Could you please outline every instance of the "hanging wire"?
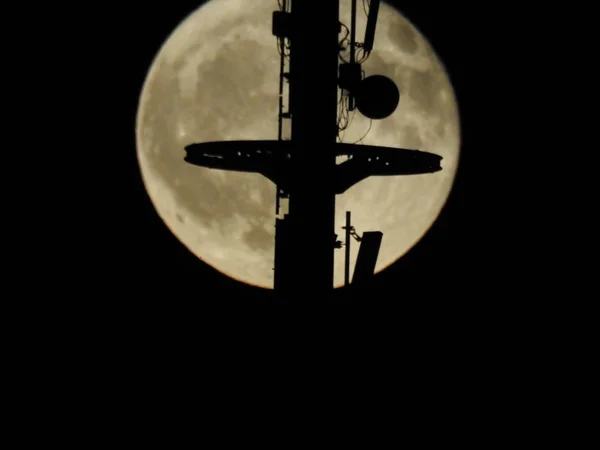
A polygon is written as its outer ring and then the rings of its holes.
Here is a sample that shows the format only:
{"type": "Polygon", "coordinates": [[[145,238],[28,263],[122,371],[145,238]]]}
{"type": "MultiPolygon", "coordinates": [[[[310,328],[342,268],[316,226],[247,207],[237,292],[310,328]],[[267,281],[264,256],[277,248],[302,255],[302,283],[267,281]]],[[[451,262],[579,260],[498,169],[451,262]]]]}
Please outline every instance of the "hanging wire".
{"type": "Polygon", "coordinates": [[[364,43],[357,43],[356,46],[357,48],[356,53],[356,57],[357,63],[361,64],[367,60],[370,55],[370,51],[366,51],[364,48],[364,43]]]}
{"type": "MultiPolygon", "coordinates": [[[[288,42],[287,38],[283,38],[284,40],[283,51],[284,57],[289,59],[291,50],[291,46],[288,42]]],[[[280,55],[282,54],[281,47],[281,37],[277,37],[277,46],[278,54],[280,55]]]]}
{"type": "Polygon", "coordinates": [[[370,0],[363,0],[362,3],[364,12],[368,17],[368,11],[370,8],[370,0]]]}
{"type": "Polygon", "coordinates": [[[341,142],[340,131],[342,131],[341,128],[340,124],[342,123],[344,116],[343,107],[345,95],[343,90],[342,89],[340,97],[338,101],[337,122],[336,121],[337,131],[336,136],[339,141],[341,142]]]}
{"type": "Polygon", "coordinates": [[[343,131],[348,127],[348,113],[347,109],[348,97],[344,91],[342,91],[342,97],[338,103],[339,107],[338,109],[337,132],[337,138],[341,143],[344,137],[339,134],[343,131]]]}
{"type": "Polygon", "coordinates": [[[342,131],[346,129],[348,125],[348,114],[347,110],[348,98],[346,94],[343,94],[341,101],[339,104],[338,113],[338,122],[337,120],[338,131],[342,131]]]}
{"type": "Polygon", "coordinates": [[[348,37],[350,33],[350,31],[349,29],[344,23],[340,22],[340,25],[345,29],[346,33],[345,35],[340,42],[340,43],[346,40],[348,40],[348,37]]]}
{"type": "Polygon", "coordinates": [[[370,132],[373,120],[374,119],[370,119],[370,123],[367,131],[360,139],[353,143],[354,144],[358,144],[356,143],[362,142],[362,141],[369,133],[370,132]]]}
{"type": "Polygon", "coordinates": [[[290,2],[290,0],[287,0],[287,1],[284,8],[284,6],[282,2],[282,0],[277,0],[280,11],[287,12],[289,8],[290,2]]]}
{"type": "Polygon", "coordinates": [[[351,125],[356,114],[357,109],[356,108],[352,111],[352,115],[351,115],[348,123],[347,128],[351,125]]]}
{"type": "Polygon", "coordinates": [[[349,128],[353,121],[356,114],[356,109],[354,109],[351,114],[347,124],[345,128],[342,131],[341,137],[338,132],[338,135],[341,143],[342,142],[343,142],[347,129],[349,128]]]}
{"type": "Polygon", "coordinates": [[[340,21],[340,25],[344,28],[346,32],[344,36],[339,42],[339,51],[338,55],[340,60],[345,63],[348,63],[348,59],[347,61],[342,55],[342,51],[346,51],[346,47],[344,47],[344,43],[347,42],[349,43],[348,37],[350,33],[350,31],[346,25],[341,22],[340,21]]]}

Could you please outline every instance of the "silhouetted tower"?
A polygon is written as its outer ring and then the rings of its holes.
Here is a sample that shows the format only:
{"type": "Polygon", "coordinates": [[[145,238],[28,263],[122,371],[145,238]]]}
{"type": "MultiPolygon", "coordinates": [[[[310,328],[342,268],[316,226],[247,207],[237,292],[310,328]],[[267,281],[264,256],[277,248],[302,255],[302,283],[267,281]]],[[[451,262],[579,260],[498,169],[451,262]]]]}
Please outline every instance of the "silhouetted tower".
{"type": "Polygon", "coordinates": [[[333,289],[334,246],[335,240],[335,205],[334,172],[336,163],[335,154],[336,139],[338,131],[337,123],[339,7],[339,0],[304,0],[292,2],[291,9],[290,64],[291,160],[289,192],[289,213],[277,223],[276,246],[285,246],[285,251],[276,250],[275,269],[275,287],[277,295],[290,299],[296,298],[303,301],[318,300],[329,296],[333,289]]]}
{"type": "MultiPolygon", "coordinates": [[[[352,0],[351,30],[339,22],[339,0],[277,0],[281,10],[273,12],[273,34],[277,36],[281,59],[280,66],[278,140],[204,142],[187,145],[185,161],[194,165],[216,169],[260,173],[276,185],[276,215],[280,214],[281,199],[289,199],[288,213],[276,220],[274,287],[277,297],[286,301],[321,302],[333,292],[334,252],[341,245],[335,233],[335,196],[370,176],[389,176],[433,173],[441,170],[439,155],[417,150],[337,143],[338,132],[348,125],[340,125],[338,114],[338,89],[341,89],[342,109],[358,111],[371,120],[384,119],[393,113],[399,102],[399,90],[391,79],[377,74],[366,78],[361,66],[373,48],[379,0],[370,0],[364,42],[356,42],[356,0],[352,0]],[[350,59],[338,65],[342,43],[350,35],[350,59]],[[291,120],[291,140],[284,137],[283,126],[285,120],[291,120]],[[284,88],[286,81],[289,86],[289,100],[285,111],[284,88]],[[347,156],[346,161],[336,165],[336,156],[347,156]],[[339,34],[344,29],[348,31],[346,37],[339,42],[339,34]],[[359,48],[363,56],[358,62],[354,54],[359,48]],[[286,70],[285,63],[288,56],[290,68],[286,70]]],[[[349,282],[349,247],[351,235],[361,243],[352,285],[365,286],[373,275],[382,236],[381,232],[365,232],[360,239],[351,226],[348,212],[346,227],[346,255],[345,282],[349,282]]]]}

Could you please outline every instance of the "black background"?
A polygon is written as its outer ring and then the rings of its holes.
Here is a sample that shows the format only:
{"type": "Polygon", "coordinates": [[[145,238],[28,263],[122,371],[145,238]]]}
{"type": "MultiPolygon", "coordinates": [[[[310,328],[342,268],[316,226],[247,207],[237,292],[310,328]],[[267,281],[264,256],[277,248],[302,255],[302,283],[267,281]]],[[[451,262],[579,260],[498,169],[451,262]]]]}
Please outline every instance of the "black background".
{"type": "MultiPolygon", "coordinates": [[[[41,168],[60,189],[59,197],[47,185],[25,195],[40,204],[25,240],[32,248],[17,245],[20,260],[4,259],[9,264],[24,263],[18,277],[4,272],[17,286],[7,292],[6,301],[25,310],[20,323],[7,313],[4,320],[18,329],[8,335],[7,348],[20,356],[8,369],[28,384],[17,392],[22,408],[61,423],[42,435],[82,433],[87,440],[110,436],[113,429],[132,432],[135,441],[156,435],[171,418],[182,429],[222,421],[228,429],[219,436],[242,435],[232,421],[258,417],[271,434],[273,422],[258,408],[265,407],[299,430],[287,436],[303,436],[320,412],[326,429],[339,415],[330,407],[340,405],[362,423],[352,432],[365,428],[364,418],[375,415],[378,427],[421,424],[419,438],[437,437],[464,441],[480,432],[489,440],[526,428],[554,437],[543,414],[562,418],[555,405],[565,379],[554,379],[575,366],[558,360],[561,353],[578,355],[568,341],[570,318],[561,315],[578,284],[571,282],[566,296],[556,288],[574,260],[553,255],[544,243],[532,249],[534,238],[549,233],[529,220],[544,197],[548,184],[538,184],[536,193],[527,192],[514,174],[527,157],[540,161],[555,154],[524,143],[537,138],[530,127],[544,105],[525,101],[544,79],[531,71],[538,49],[522,31],[533,31],[544,18],[538,13],[521,21],[523,4],[402,1],[402,12],[426,35],[448,70],[458,98],[461,116],[462,150],[456,182],[445,208],[426,237],[396,264],[376,277],[376,288],[363,298],[336,302],[333,309],[272,306],[267,291],[235,283],[199,261],[169,231],[154,210],[141,179],[136,157],[135,118],[142,85],[157,50],[175,27],[199,2],[130,2],[48,5],[62,20],[36,15],[50,29],[27,50],[46,49],[51,58],[34,58],[33,81],[53,96],[46,104],[35,97],[34,109],[13,112],[18,118],[52,122],[46,134],[30,127],[20,134],[7,126],[6,135],[16,137],[29,163],[21,166],[5,166],[5,176],[23,181],[31,167],[41,168]],[[302,414],[301,399],[308,403],[308,413],[299,420],[280,413],[287,404],[302,414]],[[556,276],[542,270],[540,254],[548,266],[562,264],[556,276]],[[40,162],[45,155],[65,170],[56,172],[40,162]],[[543,432],[532,427],[536,418],[545,422],[543,432]],[[275,390],[277,402],[268,402],[268,394],[275,390]],[[516,123],[525,116],[527,128],[516,123]],[[546,317],[554,309],[561,317],[546,317]],[[74,417],[65,419],[61,407],[74,417]],[[313,384],[321,388],[311,397],[313,384]],[[31,342],[26,350],[17,345],[31,342]]],[[[25,229],[25,221],[15,214],[5,220],[25,229]]],[[[10,67],[23,79],[27,74],[16,62],[10,67]]],[[[407,441],[406,426],[393,437],[407,441]]],[[[552,219],[561,214],[553,203],[552,219]]],[[[16,235],[5,234],[10,247],[16,235]]],[[[549,232],[556,240],[561,230],[549,232]]],[[[169,433],[169,443],[180,434],[169,433]]],[[[28,20],[26,15],[8,21],[28,20]]]]}
{"type": "MultiPolygon", "coordinates": [[[[535,303],[518,282],[535,271],[521,240],[514,242],[515,230],[526,234],[523,217],[512,211],[511,171],[520,155],[510,131],[517,109],[508,94],[509,72],[523,74],[527,71],[515,59],[530,49],[515,45],[514,17],[518,9],[502,5],[440,2],[402,2],[402,12],[425,34],[447,68],[458,98],[461,120],[462,148],[456,180],[447,204],[428,234],[400,261],[377,276],[375,289],[360,299],[335,301],[332,315],[329,306],[289,309],[271,305],[268,291],[234,282],[201,262],[175,238],[157,215],[143,186],[136,155],[135,120],[141,87],[154,57],[167,36],[200,2],[107,2],[87,8],[66,7],[65,18],[72,23],[63,43],[50,48],[72,68],[55,59],[45,62],[45,71],[57,73],[81,97],[79,106],[59,115],[61,91],[56,89],[58,100],[45,112],[57,114],[68,145],[51,155],[66,155],[65,197],[71,220],[66,222],[51,209],[45,219],[46,229],[38,230],[39,240],[48,239],[50,226],[67,236],[63,241],[55,233],[56,250],[27,268],[32,277],[24,283],[42,288],[41,304],[55,315],[42,317],[49,330],[36,343],[36,348],[48,347],[48,360],[38,372],[46,374],[56,366],[60,350],[74,348],[65,357],[76,370],[60,378],[71,384],[92,374],[95,380],[85,389],[110,398],[111,382],[118,397],[109,407],[112,415],[124,399],[135,396],[135,407],[151,411],[160,394],[185,400],[198,391],[211,391],[214,386],[201,381],[207,373],[233,390],[255,391],[252,374],[265,367],[273,368],[262,380],[289,382],[293,373],[316,378],[329,389],[357,372],[373,372],[378,382],[357,383],[356,387],[376,390],[382,379],[391,390],[372,395],[388,398],[393,389],[416,396],[423,409],[422,395],[451,397],[442,413],[449,418],[465,400],[463,393],[470,390],[480,400],[479,386],[486,391],[482,402],[509,394],[511,380],[517,385],[523,378],[522,363],[535,360],[543,348],[539,333],[526,344],[516,338],[530,333],[535,303]],[[340,355],[361,363],[345,365],[335,379],[328,380],[323,367],[334,366],[340,355]],[[294,351],[287,339],[291,333],[301,343],[318,343],[306,352],[294,351]],[[42,338],[63,332],[64,344],[48,343],[42,338]],[[258,352],[279,342],[284,344],[261,360],[258,352]],[[499,362],[517,358],[516,372],[499,362]],[[297,360],[311,360],[306,375],[297,360]],[[293,361],[285,367],[281,362],[286,355],[293,361]],[[42,281],[37,274],[51,274],[42,281]],[[506,342],[518,344],[506,350],[506,342]],[[247,358],[238,358],[242,348],[247,358]]],[[[352,398],[355,387],[342,388],[341,397],[352,398]]],[[[481,407],[475,401],[471,409],[477,413],[481,407]]]]}
{"type": "MultiPolygon", "coordinates": [[[[23,408],[62,422],[51,431],[69,435],[81,430],[87,439],[107,436],[115,427],[134,431],[136,441],[164,428],[164,416],[174,417],[181,429],[205,423],[201,415],[224,420],[230,436],[232,416],[257,417],[258,404],[274,412],[304,396],[310,383],[319,385],[326,394],[308,401],[311,415],[295,421],[284,414],[283,419],[305,431],[314,411],[327,415],[322,422],[328,426],[334,415],[325,403],[341,404],[355,417],[386,415],[384,424],[405,424],[396,411],[420,422],[423,436],[470,437],[478,430],[495,440],[511,429],[530,428],[540,406],[554,416],[557,390],[565,381],[552,378],[573,366],[557,360],[561,353],[576,354],[567,339],[570,319],[561,315],[578,284],[571,282],[566,296],[555,288],[567,274],[561,267],[577,261],[554,255],[544,244],[532,249],[534,237],[557,239],[562,230],[550,231],[529,221],[541,198],[558,199],[544,194],[548,184],[538,184],[533,194],[521,189],[514,172],[527,157],[541,161],[556,154],[524,143],[534,137],[531,126],[543,106],[525,100],[544,79],[531,71],[537,48],[522,31],[534,31],[543,18],[538,12],[517,25],[524,5],[402,1],[402,11],[426,35],[448,70],[458,98],[462,124],[462,150],[456,182],[445,208],[428,234],[406,257],[376,277],[377,287],[365,298],[337,302],[333,310],[295,307],[293,311],[269,303],[268,292],[233,282],[199,261],[169,231],[154,210],[142,183],[136,157],[135,118],[142,83],[157,51],[172,30],[199,2],[130,2],[48,5],[62,20],[35,13],[46,26],[40,40],[27,43],[29,51],[44,49],[51,57],[32,58],[37,71],[28,74],[16,61],[10,68],[20,77],[29,76],[54,97],[45,103],[36,98],[30,110],[12,112],[28,126],[20,135],[7,125],[6,135],[17,138],[28,164],[5,167],[4,175],[22,183],[33,166],[45,172],[60,192],[52,192],[49,184],[25,195],[40,205],[14,260],[4,257],[9,269],[23,263],[17,277],[5,269],[5,280],[16,285],[6,293],[6,304],[16,304],[25,311],[20,322],[7,313],[4,320],[18,329],[8,334],[7,348],[20,356],[10,371],[27,382],[26,389],[16,391],[23,408]],[[30,126],[33,111],[38,122],[52,122],[45,134],[30,126]],[[460,422],[451,431],[430,423],[436,414],[445,423],[460,422]],[[557,274],[542,271],[540,254],[548,266],[562,264],[557,274]],[[42,163],[44,155],[65,169],[57,172],[42,163]],[[68,408],[79,421],[64,420],[59,408],[68,408]],[[517,120],[525,116],[528,124],[516,137],[517,120]],[[42,408],[24,399],[28,391],[35,402],[50,398],[42,408]],[[276,390],[278,403],[267,404],[266,393],[276,390]],[[551,361],[539,371],[532,370],[544,357],[551,361]],[[101,420],[90,420],[88,409],[96,410],[101,420]],[[563,317],[548,319],[547,312],[554,309],[563,317]],[[372,403],[365,409],[356,408],[360,401],[372,403]],[[206,404],[211,395],[217,398],[216,406],[206,404]],[[242,394],[257,396],[245,402],[242,394]],[[86,426],[101,428],[87,433],[86,426]],[[17,345],[32,342],[26,350],[17,345]]],[[[25,229],[26,221],[15,213],[4,221],[25,229]]],[[[5,234],[8,248],[17,242],[17,235],[5,234]]],[[[28,14],[10,20],[28,22],[28,14]]],[[[552,220],[560,215],[553,203],[552,220]]],[[[6,98],[14,90],[6,83],[6,98]]],[[[562,196],[561,208],[570,200],[562,196]]]]}

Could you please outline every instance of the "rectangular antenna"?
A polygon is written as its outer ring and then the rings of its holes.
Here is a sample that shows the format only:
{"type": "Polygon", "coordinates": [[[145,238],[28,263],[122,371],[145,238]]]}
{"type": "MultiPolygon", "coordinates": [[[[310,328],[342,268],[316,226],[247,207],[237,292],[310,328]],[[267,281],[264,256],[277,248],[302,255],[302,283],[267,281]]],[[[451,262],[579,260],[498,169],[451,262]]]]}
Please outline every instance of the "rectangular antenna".
{"type": "Polygon", "coordinates": [[[372,278],[374,274],[378,255],[381,244],[383,232],[377,231],[370,231],[368,232],[364,232],[362,237],[358,255],[356,262],[352,281],[352,285],[362,285],[368,283],[372,278]]]}
{"type": "Polygon", "coordinates": [[[373,49],[375,33],[378,14],[380,0],[370,0],[369,10],[363,46],[365,52],[369,52],[373,49]]]}

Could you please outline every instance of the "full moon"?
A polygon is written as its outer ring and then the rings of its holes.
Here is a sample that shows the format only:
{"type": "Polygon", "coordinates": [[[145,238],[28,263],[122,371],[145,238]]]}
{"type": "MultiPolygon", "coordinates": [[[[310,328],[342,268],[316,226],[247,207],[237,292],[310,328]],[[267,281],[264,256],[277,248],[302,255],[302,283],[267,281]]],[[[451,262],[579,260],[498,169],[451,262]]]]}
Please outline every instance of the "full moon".
{"type": "MultiPolygon", "coordinates": [[[[152,63],[141,91],[136,121],[137,155],[145,187],[156,210],[168,228],[198,258],[228,276],[245,283],[266,288],[273,288],[275,205],[276,187],[260,174],[225,171],[194,166],[184,162],[185,145],[210,141],[278,139],[279,56],[276,37],[271,32],[272,12],[278,9],[277,0],[254,0],[249,8],[246,0],[213,0],[204,4],[182,21],[162,45],[152,63]]],[[[372,121],[357,112],[350,112],[350,126],[340,134],[341,142],[423,150],[443,156],[441,172],[421,175],[368,177],[336,197],[336,232],[341,240],[344,236],[345,212],[351,211],[353,224],[358,234],[368,231],[382,231],[383,238],[376,268],[376,273],[395,262],[414,246],[434,223],[448,197],[455,176],[460,149],[460,127],[457,101],[447,73],[428,41],[410,21],[390,5],[381,2],[373,50],[362,66],[366,76],[383,75],[393,80],[401,93],[396,111],[386,119],[372,121]]],[[[342,286],[344,278],[344,249],[337,249],[335,255],[334,286],[342,286]]],[[[366,15],[359,0],[357,4],[357,40],[361,42],[366,26],[366,15]]],[[[341,0],[340,21],[350,27],[350,0],[341,0]]],[[[359,243],[351,244],[351,271],[358,253],[359,243]]]]}

